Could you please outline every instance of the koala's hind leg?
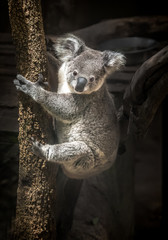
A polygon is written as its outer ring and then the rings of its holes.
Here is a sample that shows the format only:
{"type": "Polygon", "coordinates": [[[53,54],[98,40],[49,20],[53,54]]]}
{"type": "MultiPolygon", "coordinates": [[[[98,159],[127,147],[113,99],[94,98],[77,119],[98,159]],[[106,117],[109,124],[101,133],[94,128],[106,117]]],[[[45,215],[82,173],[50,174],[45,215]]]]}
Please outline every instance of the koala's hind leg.
{"type": "Polygon", "coordinates": [[[60,144],[52,145],[47,145],[49,144],[43,145],[36,141],[34,142],[33,143],[33,150],[36,155],[44,159],[46,159],[49,161],[55,162],[66,165],[66,161],[69,165],[70,163],[72,164],[76,162],[80,159],[82,159],[86,157],[90,161],[88,162],[93,163],[94,159],[93,153],[92,152],[85,142],[81,141],[77,141],[64,143],[60,144]]]}

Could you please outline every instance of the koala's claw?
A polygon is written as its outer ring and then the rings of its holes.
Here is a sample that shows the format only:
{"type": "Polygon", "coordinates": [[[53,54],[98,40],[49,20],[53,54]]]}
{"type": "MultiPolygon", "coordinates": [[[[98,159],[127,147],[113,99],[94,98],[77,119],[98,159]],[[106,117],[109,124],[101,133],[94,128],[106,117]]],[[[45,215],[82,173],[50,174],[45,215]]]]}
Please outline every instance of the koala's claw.
{"type": "Polygon", "coordinates": [[[15,81],[13,81],[15,85],[17,90],[21,91],[27,94],[29,93],[29,89],[32,83],[24,77],[21,75],[19,74],[15,77],[17,78],[13,80],[15,81]]]}
{"type": "Polygon", "coordinates": [[[16,87],[16,89],[21,91],[21,86],[20,82],[16,79],[13,80],[15,81],[13,81],[16,87]]]}
{"type": "Polygon", "coordinates": [[[32,139],[33,140],[32,143],[33,152],[40,149],[42,146],[42,144],[40,143],[41,142],[35,141],[32,139]]]}
{"type": "Polygon", "coordinates": [[[43,75],[40,73],[38,76],[38,81],[43,83],[43,79],[44,79],[43,75]]]}
{"type": "Polygon", "coordinates": [[[38,79],[35,84],[40,86],[43,87],[48,87],[48,82],[45,82],[43,81],[44,79],[43,75],[41,73],[38,75],[38,79]]]}
{"type": "Polygon", "coordinates": [[[33,138],[32,141],[33,139],[32,144],[32,150],[35,155],[39,157],[44,159],[45,157],[43,154],[42,148],[43,146],[40,142],[36,141],[35,142],[33,138]]]}
{"type": "Polygon", "coordinates": [[[18,82],[21,82],[23,84],[29,84],[31,82],[28,80],[20,74],[17,74],[16,78],[20,81],[18,82]]]}
{"type": "Polygon", "coordinates": [[[42,74],[39,74],[38,76],[38,80],[34,83],[37,85],[39,85],[43,84],[43,80],[44,78],[42,74]]]}

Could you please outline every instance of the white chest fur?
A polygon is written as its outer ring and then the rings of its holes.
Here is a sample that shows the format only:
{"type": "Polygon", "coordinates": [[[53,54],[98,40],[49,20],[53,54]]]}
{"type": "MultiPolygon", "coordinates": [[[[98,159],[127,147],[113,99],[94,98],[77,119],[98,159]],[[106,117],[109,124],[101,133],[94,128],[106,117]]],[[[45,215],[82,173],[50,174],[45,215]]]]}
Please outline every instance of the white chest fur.
{"type": "Polygon", "coordinates": [[[64,62],[59,70],[58,75],[58,92],[57,92],[58,94],[65,93],[72,93],[72,90],[67,82],[66,73],[67,75],[67,69],[66,62],[64,62]]]}

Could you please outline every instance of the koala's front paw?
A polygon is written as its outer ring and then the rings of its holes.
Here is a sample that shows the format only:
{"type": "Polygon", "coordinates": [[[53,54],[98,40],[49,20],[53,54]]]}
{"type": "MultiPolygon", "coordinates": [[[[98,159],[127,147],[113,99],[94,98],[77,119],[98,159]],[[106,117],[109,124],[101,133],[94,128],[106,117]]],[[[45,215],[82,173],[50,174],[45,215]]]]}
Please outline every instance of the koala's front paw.
{"type": "Polygon", "coordinates": [[[44,158],[44,155],[42,149],[43,146],[40,142],[36,141],[32,141],[32,147],[33,153],[37,156],[41,158],[44,158]]]}
{"type": "Polygon", "coordinates": [[[48,153],[48,145],[44,145],[37,141],[34,141],[34,139],[32,139],[32,149],[34,154],[40,158],[45,159],[47,159],[48,153]]]}
{"type": "Polygon", "coordinates": [[[19,74],[15,77],[17,78],[13,80],[15,81],[13,81],[15,85],[17,90],[21,91],[28,95],[30,95],[31,89],[33,85],[33,84],[32,82],[28,80],[24,77],[21,75],[19,74]]]}

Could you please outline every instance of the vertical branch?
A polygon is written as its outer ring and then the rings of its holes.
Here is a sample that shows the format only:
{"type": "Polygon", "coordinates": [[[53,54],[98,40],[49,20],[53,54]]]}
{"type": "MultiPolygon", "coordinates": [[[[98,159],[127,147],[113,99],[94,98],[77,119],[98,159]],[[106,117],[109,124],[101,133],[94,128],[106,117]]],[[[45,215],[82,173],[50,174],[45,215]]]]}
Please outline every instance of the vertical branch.
{"type": "MultiPolygon", "coordinates": [[[[57,225],[49,221],[54,221],[51,216],[51,200],[53,191],[50,187],[46,176],[47,170],[45,162],[34,155],[31,150],[31,142],[30,138],[33,137],[43,142],[50,139],[52,142],[51,132],[48,126],[52,126],[47,122],[51,121],[46,119],[46,115],[39,106],[34,103],[27,97],[21,93],[19,93],[19,146],[20,150],[19,165],[19,178],[17,196],[17,201],[16,216],[13,233],[15,239],[53,239],[55,234],[52,224],[57,225]],[[52,233],[48,231],[52,229],[52,233]]],[[[36,81],[39,73],[43,74],[46,79],[47,74],[46,67],[46,51],[44,33],[42,19],[40,0],[8,0],[9,10],[9,14],[13,38],[16,48],[17,71],[31,81],[36,81]]]]}

